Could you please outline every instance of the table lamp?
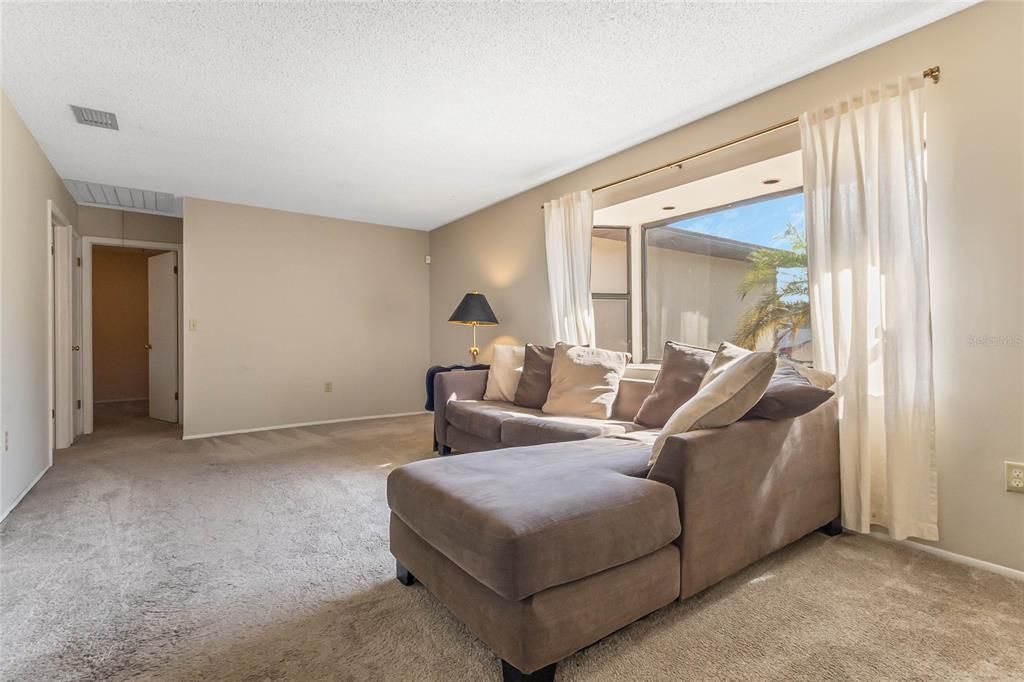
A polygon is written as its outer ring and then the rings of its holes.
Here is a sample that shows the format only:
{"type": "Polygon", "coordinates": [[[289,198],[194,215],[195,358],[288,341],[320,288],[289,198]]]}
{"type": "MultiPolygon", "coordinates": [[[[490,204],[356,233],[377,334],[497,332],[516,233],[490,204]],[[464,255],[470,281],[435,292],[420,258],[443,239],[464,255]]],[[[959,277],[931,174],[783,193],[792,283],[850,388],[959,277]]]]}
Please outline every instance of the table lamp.
{"type": "Polygon", "coordinates": [[[449,319],[449,323],[468,325],[473,327],[473,343],[469,350],[474,363],[480,351],[477,346],[476,327],[480,325],[486,325],[490,326],[497,325],[498,321],[484,295],[478,292],[472,292],[465,295],[449,319]]]}

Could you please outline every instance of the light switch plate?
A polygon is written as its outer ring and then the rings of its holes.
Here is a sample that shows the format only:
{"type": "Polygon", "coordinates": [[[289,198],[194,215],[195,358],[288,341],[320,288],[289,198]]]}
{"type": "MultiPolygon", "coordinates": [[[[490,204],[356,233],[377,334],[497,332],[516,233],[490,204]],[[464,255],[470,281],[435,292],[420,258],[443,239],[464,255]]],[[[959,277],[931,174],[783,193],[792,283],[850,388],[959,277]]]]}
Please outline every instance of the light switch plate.
{"type": "Polygon", "coordinates": [[[188,324],[189,332],[193,332],[197,331],[197,320],[193,319],[190,319],[188,324]]]}
{"type": "Polygon", "coordinates": [[[1010,492],[1024,493],[1024,463],[1007,461],[1005,464],[1006,469],[1005,473],[1006,477],[1006,490],[1010,492]]]}

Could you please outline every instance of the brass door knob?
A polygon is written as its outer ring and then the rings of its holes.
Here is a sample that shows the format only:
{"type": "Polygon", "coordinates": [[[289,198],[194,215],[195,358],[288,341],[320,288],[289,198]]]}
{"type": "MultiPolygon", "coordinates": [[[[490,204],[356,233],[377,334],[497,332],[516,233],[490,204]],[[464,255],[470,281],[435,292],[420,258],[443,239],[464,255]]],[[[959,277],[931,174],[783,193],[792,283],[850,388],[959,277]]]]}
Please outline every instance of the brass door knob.
{"type": "Polygon", "coordinates": [[[145,346],[146,349],[148,350],[152,350],[152,345],[147,343],[145,346]]]}
{"type": "Polygon", "coordinates": [[[76,345],[75,345],[71,347],[73,351],[80,351],[80,346],[76,345]]]}

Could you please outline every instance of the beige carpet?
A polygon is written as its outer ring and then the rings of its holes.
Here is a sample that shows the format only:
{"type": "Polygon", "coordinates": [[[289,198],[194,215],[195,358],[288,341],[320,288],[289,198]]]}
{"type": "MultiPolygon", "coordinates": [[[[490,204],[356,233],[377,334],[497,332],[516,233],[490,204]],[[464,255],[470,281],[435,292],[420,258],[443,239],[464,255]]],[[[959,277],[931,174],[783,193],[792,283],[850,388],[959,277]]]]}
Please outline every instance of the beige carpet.
{"type": "MultiPolygon", "coordinates": [[[[97,432],[56,457],[55,466],[3,524],[0,580],[1,674],[4,680],[119,679],[234,680],[498,680],[498,662],[420,586],[405,589],[393,579],[393,561],[388,552],[384,480],[391,467],[429,456],[430,419],[427,415],[181,442],[176,428],[123,413],[99,415],[97,432]]],[[[567,660],[560,669],[559,680],[725,680],[1024,679],[1024,584],[942,561],[920,552],[866,538],[814,534],[696,598],[668,607],[567,660]]]]}

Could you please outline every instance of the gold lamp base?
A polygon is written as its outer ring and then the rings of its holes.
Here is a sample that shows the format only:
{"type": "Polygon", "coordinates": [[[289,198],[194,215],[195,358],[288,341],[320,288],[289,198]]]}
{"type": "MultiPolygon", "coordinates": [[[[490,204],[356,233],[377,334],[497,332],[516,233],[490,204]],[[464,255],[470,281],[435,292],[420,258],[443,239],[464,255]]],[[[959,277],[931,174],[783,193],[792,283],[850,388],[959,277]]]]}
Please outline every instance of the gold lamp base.
{"type": "Polygon", "coordinates": [[[472,346],[468,349],[473,363],[475,364],[480,351],[479,347],[477,345],[476,330],[477,332],[477,324],[472,322],[471,326],[473,331],[473,341],[472,346]]]}

